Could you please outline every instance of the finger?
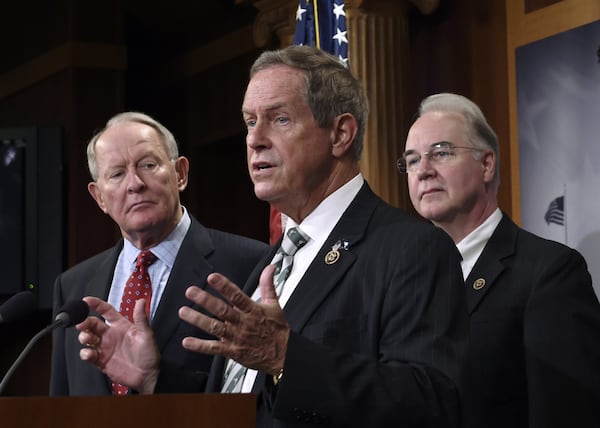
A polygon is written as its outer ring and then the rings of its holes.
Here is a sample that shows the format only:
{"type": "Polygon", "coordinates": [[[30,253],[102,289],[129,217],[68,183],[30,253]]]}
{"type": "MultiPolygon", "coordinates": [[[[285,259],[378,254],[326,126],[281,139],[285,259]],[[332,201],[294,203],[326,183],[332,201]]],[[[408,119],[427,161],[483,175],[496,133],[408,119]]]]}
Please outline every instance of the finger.
{"type": "Polygon", "coordinates": [[[195,286],[189,286],[185,293],[185,296],[203,308],[208,312],[223,321],[236,322],[240,315],[232,308],[232,306],[222,299],[215,296],[195,286]]]}
{"type": "Polygon", "coordinates": [[[95,350],[88,348],[82,348],[79,353],[80,357],[81,360],[93,363],[98,359],[98,352],[95,350]]]}
{"type": "MultiPolygon", "coordinates": [[[[221,294],[232,306],[244,312],[249,312],[254,308],[255,302],[240,289],[237,285],[221,274],[213,273],[208,276],[207,280],[208,284],[221,294]]],[[[215,315],[219,315],[215,313],[215,315]]]]}
{"type": "Polygon", "coordinates": [[[103,307],[104,305],[108,305],[108,303],[97,297],[93,296],[87,296],[83,297],[83,299],[88,305],[90,309],[90,311],[94,311],[99,312],[100,310],[99,308],[103,307]]]}
{"type": "Polygon", "coordinates": [[[108,328],[104,321],[98,318],[93,316],[88,316],[84,321],[80,323],[75,326],[78,331],[86,331],[86,330],[94,332],[99,335],[103,334],[108,328]]]}
{"type": "Polygon", "coordinates": [[[210,317],[187,306],[182,306],[178,312],[180,319],[218,338],[223,338],[227,333],[227,329],[224,322],[218,319],[210,317]]]}
{"type": "Polygon", "coordinates": [[[122,315],[109,304],[106,302],[96,297],[91,296],[87,296],[82,299],[89,305],[91,311],[97,312],[101,316],[107,321],[111,323],[119,320],[123,318],[122,315]]]}
{"type": "Polygon", "coordinates": [[[278,299],[273,282],[273,277],[275,266],[273,265],[267,265],[263,270],[260,277],[259,281],[259,285],[261,297],[261,301],[264,303],[278,303],[278,299]]]}
{"type": "Polygon", "coordinates": [[[200,339],[193,337],[185,337],[182,341],[182,346],[186,349],[195,352],[204,354],[215,355],[219,355],[228,356],[226,352],[226,348],[222,344],[223,342],[212,340],[208,340],[200,339]]]}
{"type": "Polygon", "coordinates": [[[83,345],[89,347],[93,347],[99,344],[101,339],[101,337],[95,334],[88,330],[87,330],[80,332],[78,336],[78,341],[83,345]]]}

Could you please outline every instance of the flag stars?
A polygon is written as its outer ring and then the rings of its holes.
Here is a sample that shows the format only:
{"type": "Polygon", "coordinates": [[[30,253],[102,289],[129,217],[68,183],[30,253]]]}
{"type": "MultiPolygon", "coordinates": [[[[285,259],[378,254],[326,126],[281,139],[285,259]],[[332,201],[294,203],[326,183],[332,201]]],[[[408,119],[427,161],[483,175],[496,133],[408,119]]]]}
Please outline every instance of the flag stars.
{"type": "Polygon", "coordinates": [[[303,17],[303,14],[306,13],[306,9],[301,8],[301,6],[299,3],[296,13],[296,21],[302,21],[303,17]]]}
{"type": "Polygon", "coordinates": [[[317,15],[317,2],[312,0],[299,0],[296,11],[296,28],[293,40],[293,44],[298,45],[303,45],[316,46],[337,57],[344,66],[348,67],[349,62],[348,57],[349,33],[347,32],[344,0],[320,0],[317,15]],[[320,40],[316,41],[318,35],[320,40]]]}
{"type": "Polygon", "coordinates": [[[344,43],[348,43],[347,35],[347,31],[340,31],[340,29],[338,28],[336,28],[336,33],[333,37],[333,39],[337,41],[339,46],[343,45],[341,44],[344,43]]]}
{"type": "Polygon", "coordinates": [[[336,17],[336,20],[339,20],[340,16],[344,16],[345,17],[344,3],[343,2],[340,4],[334,3],[333,8],[333,12],[336,17]]]}

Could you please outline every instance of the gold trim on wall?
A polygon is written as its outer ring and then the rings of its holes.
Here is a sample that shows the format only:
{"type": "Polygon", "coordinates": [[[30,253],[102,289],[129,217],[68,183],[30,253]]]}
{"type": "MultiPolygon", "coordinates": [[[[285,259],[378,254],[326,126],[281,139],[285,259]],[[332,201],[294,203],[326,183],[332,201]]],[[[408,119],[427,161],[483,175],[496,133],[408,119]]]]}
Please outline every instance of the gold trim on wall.
{"type": "Polygon", "coordinates": [[[521,223],[518,129],[515,55],[516,48],[595,21],[600,20],[600,0],[565,0],[529,13],[525,13],[524,0],[506,0],[507,8],[507,46],[509,90],[509,107],[511,183],[512,211],[511,216],[517,223],[521,223]]]}

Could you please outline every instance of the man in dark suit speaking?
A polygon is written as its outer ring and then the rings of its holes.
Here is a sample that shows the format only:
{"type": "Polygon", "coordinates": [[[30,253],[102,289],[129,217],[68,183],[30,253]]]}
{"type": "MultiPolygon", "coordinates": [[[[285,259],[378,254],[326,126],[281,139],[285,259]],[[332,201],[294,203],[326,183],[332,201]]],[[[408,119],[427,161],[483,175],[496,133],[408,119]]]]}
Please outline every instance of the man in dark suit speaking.
{"type": "MultiPolygon", "coordinates": [[[[207,282],[222,296],[223,300],[194,286],[187,289],[186,296],[215,317],[187,308],[180,309],[180,318],[220,339],[184,338],[183,347],[194,352],[216,355],[206,391],[254,392],[258,395],[257,427],[327,426],[338,427],[456,427],[459,419],[457,387],[460,365],[466,349],[467,317],[458,254],[450,239],[440,230],[390,206],[373,193],[360,173],[359,164],[368,112],[367,99],[359,80],[336,58],[307,46],[292,46],[282,50],[263,53],[254,64],[241,111],[247,127],[247,162],[256,195],[289,217],[279,251],[276,246],[259,264],[242,291],[227,275],[211,274],[207,282]]],[[[111,327],[91,317],[79,326],[81,342],[89,344],[80,356],[144,392],[163,392],[162,379],[171,377],[149,358],[148,345],[130,365],[143,375],[128,376],[129,369],[115,363],[120,355],[113,351],[128,342],[127,327],[118,313],[96,299],[86,299],[111,323],[111,327]],[[154,385],[143,379],[158,378],[154,385]]],[[[151,335],[139,322],[139,337],[151,335]]],[[[139,304],[134,315],[143,320],[143,308],[139,304]]]]}
{"type": "Polygon", "coordinates": [[[439,94],[426,98],[421,105],[418,118],[409,131],[404,154],[398,162],[399,169],[407,174],[410,197],[417,212],[451,235],[462,255],[462,266],[470,315],[470,346],[462,389],[465,426],[470,428],[543,427],[600,427],[600,309],[584,259],[577,251],[555,242],[542,239],[520,228],[498,208],[497,195],[499,180],[499,149],[497,137],[478,107],[465,97],[453,94],[439,94]]]}
{"type": "MultiPolygon", "coordinates": [[[[253,268],[268,247],[257,241],[206,228],[191,216],[180,203],[179,194],[187,187],[189,163],[187,159],[179,155],[176,141],[171,132],[153,118],[137,112],[128,112],[114,116],[102,130],[93,137],[88,146],[88,161],[92,181],[87,187],[101,209],[119,225],[123,238],[115,246],[75,266],[59,276],[55,283],[54,312],[66,301],[93,295],[106,300],[125,313],[130,302],[144,295],[162,364],[190,373],[203,372],[210,368],[211,356],[191,352],[180,347],[183,337],[204,333],[177,318],[179,307],[191,304],[184,296],[185,289],[192,283],[203,287],[210,272],[226,272],[239,281],[245,281],[253,268]],[[131,279],[132,271],[137,275],[148,274],[146,288],[139,292],[133,288],[136,282],[131,279]],[[135,265],[142,251],[150,266],[135,265]]],[[[50,391],[51,395],[87,395],[126,394],[129,389],[115,384],[94,367],[80,360],[76,329],[54,329],[50,391]]],[[[179,390],[182,385],[172,385],[173,390],[179,390]]]]}

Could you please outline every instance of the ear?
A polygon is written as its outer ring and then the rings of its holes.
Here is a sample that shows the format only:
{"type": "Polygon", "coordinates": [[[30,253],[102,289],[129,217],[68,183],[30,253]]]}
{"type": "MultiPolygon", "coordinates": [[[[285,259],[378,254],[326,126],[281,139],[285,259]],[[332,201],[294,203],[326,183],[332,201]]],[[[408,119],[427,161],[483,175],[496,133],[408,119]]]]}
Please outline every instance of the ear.
{"type": "Polygon", "coordinates": [[[107,212],[102,196],[102,194],[96,182],[91,182],[89,183],[88,184],[88,190],[90,194],[96,202],[102,211],[106,214],[107,212]]]}
{"type": "Polygon", "coordinates": [[[352,150],[354,140],[358,130],[358,124],[354,116],[349,113],[343,113],[334,119],[333,135],[332,152],[333,156],[337,158],[344,156],[349,150],[352,150]]]}
{"type": "Polygon", "coordinates": [[[181,156],[175,160],[175,168],[177,176],[177,186],[179,191],[182,192],[187,186],[188,182],[189,164],[189,160],[185,157],[181,156]]]}
{"type": "Polygon", "coordinates": [[[496,172],[495,170],[496,166],[496,154],[491,150],[484,153],[482,160],[482,165],[484,173],[483,178],[485,183],[490,183],[492,182],[496,172]]]}

